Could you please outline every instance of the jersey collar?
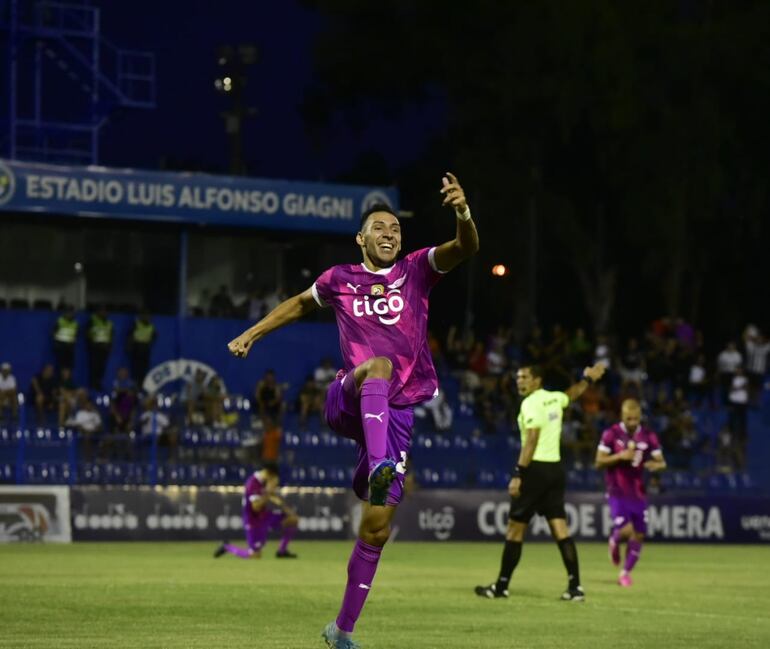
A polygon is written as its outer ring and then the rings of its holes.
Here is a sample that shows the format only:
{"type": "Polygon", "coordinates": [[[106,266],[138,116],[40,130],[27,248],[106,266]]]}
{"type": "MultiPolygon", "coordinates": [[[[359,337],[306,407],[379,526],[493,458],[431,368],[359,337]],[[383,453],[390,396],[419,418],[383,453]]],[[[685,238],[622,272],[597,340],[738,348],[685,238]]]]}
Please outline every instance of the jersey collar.
{"type": "Polygon", "coordinates": [[[627,429],[624,423],[625,422],[620,422],[619,426],[626,435],[630,437],[634,437],[641,429],[641,425],[637,427],[637,429],[633,432],[635,433],[630,433],[627,429]]]}
{"type": "Polygon", "coordinates": [[[369,270],[367,266],[362,261],[361,266],[362,268],[369,273],[373,274],[382,275],[386,275],[394,268],[395,264],[390,267],[380,269],[376,271],[369,270]]]}

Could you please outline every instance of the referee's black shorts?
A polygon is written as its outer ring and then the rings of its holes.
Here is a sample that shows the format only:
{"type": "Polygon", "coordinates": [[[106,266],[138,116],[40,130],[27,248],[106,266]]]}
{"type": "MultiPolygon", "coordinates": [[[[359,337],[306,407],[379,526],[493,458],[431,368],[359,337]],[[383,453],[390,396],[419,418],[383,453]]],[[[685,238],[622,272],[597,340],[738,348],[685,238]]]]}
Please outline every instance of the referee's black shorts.
{"type": "Polygon", "coordinates": [[[560,462],[547,462],[531,461],[521,481],[520,495],[512,499],[509,514],[510,519],[517,522],[528,523],[535,513],[542,515],[548,520],[559,518],[566,518],[564,503],[566,482],[565,473],[560,462]]]}

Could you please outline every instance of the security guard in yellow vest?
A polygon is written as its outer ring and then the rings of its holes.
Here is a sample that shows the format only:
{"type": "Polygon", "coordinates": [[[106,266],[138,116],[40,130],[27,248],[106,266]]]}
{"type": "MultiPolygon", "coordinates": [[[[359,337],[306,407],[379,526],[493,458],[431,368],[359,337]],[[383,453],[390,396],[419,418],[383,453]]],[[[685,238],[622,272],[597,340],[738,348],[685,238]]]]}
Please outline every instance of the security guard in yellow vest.
{"type": "Polygon", "coordinates": [[[75,361],[75,351],[79,322],[75,319],[74,310],[69,306],[58,318],[53,330],[53,341],[54,353],[59,370],[64,367],[73,369],[75,361]]]}
{"type": "Polygon", "coordinates": [[[104,375],[111,348],[113,336],[113,322],[109,319],[105,308],[101,306],[97,313],[91,315],[90,327],[88,331],[89,347],[89,371],[91,388],[102,391],[104,375]]]}
{"type": "Polygon", "coordinates": [[[129,335],[128,341],[128,348],[132,374],[132,378],[140,388],[149,370],[151,348],[157,336],[157,331],[147,312],[144,311],[139,314],[129,335]]]}

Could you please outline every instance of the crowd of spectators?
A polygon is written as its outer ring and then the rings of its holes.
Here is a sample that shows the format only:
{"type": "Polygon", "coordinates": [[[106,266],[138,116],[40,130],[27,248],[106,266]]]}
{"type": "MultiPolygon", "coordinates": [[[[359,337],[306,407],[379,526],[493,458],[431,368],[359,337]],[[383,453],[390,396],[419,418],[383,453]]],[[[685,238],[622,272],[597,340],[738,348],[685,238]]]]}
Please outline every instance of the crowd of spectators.
{"type": "MultiPolygon", "coordinates": [[[[575,467],[591,466],[600,430],[617,419],[620,401],[631,396],[640,400],[649,423],[660,435],[672,467],[694,470],[693,457],[706,456],[711,466],[730,471],[746,468],[747,412],[758,403],[767,371],[770,342],[756,326],[750,325],[716,355],[708,353],[701,333],[683,320],[662,317],[652,322],[643,336],[623,338],[599,335],[592,339],[582,327],[569,331],[557,324],[547,332],[535,326],[526,338],[518,339],[511,330],[501,327],[485,337],[452,326],[443,338],[429,334],[429,343],[441,384],[438,395],[417,412],[437,433],[451,433],[458,418],[473,421],[472,435],[515,434],[519,402],[516,386],[516,370],[524,364],[538,364],[544,369],[546,386],[561,390],[579,378],[585,366],[602,361],[608,368],[605,380],[591,386],[565,413],[563,442],[566,458],[575,467]],[[725,412],[729,415],[713,431],[704,426],[703,412],[725,412]]],[[[173,395],[168,408],[168,395],[145,394],[140,383],[146,374],[155,333],[148,314],[139,314],[129,335],[129,366],[119,368],[105,392],[103,356],[112,343],[112,325],[102,309],[92,315],[88,330],[91,376],[88,385],[75,385],[72,374],[78,326],[70,309],[60,316],[52,333],[56,363],[44,365],[24,392],[31,424],[64,426],[77,430],[85,458],[131,458],[133,443],[157,434],[175,455],[180,430],[185,427],[250,428],[256,432],[261,460],[279,460],[285,412],[292,412],[299,431],[323,425],[324,393],[338,370],[327,357],[292,390],[279,371],[267,370],[249,395],[229,395],[220,377],[200,369],[173,395]],[[236,398],[251,400],[248,416],[227,407],[236,398]]],[[[9,362],[0,364],[0,421],[18,421],[20,390],[9,362]]],[[[247,304],[250,319],[260,318],[280,296],[254,295],[247,304]]],[[[224,286],[211,300],[212,313],[230,314],[231,301],[224,286]]]]}
{"type": "MultiPolygon", "coordinates": [[[[547,333],[536,326],[525,339],[517,340],[512,331],[501,327],[485,338],[451,327],[443,342],[434,336],[428,338],[438,373],[458,387],[454,405],[458,414],[477,417],[479,424],[476,434],[505,434],[515,430],[519,403],[515,381],[517,368],[529,363],[543,367],[546,386],[560,390],[579,379],[585,366],[602,361],[608,368],[605,380],[590,387],[566,412],[563,440],[568,460],[578,467],[591,465],[600,431],[617,419],[621,400],[632,397],[640,400],[649,424],[660,433],[674,468],[693,469],[692,458],[706,455],[710,465],[726,471],[746,468],[747,411],[758,404],[767,370],[770,342],[756,326],[748,324],[742,335],[728,344],[710,363],[702,334],[683,320],[664,317],[653,321],[642,337],[617,338],[600,335],[592,340],[581,327],[571,332],[557,324],[547,333]],[[700,424],[709,419],[702,414],[727,411],[727,420],[716,431],[700,424]]],[[[427,404],[437,431],[446,430],[451,408],[443,391],[434,403],[427,404]]]]}

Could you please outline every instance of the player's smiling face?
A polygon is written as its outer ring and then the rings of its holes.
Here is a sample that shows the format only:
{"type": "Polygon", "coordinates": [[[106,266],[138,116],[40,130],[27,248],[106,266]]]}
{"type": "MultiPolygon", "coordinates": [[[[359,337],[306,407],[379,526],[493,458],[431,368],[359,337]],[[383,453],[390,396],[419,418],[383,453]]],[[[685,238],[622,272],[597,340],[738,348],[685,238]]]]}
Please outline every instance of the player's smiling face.
{"type": "Polygon", "coordinates": [[[525,367],[518,370],[516,378],[516,382],[519,395],[523,397],[527,396],[541,387],[541,379],[538,377],[534,377],[530,368],[525,367]]]}
{"type": "Polygon", "coordinates": [[[365,264],[368,260],[376,268],[386,268],[392,265],[395,261],[401,248],[401,230],[399,221],[394,215],[387,212],[374,212],[368,217],[361,232],[357,234],[356,241],[361,248],[365,264]]]}

